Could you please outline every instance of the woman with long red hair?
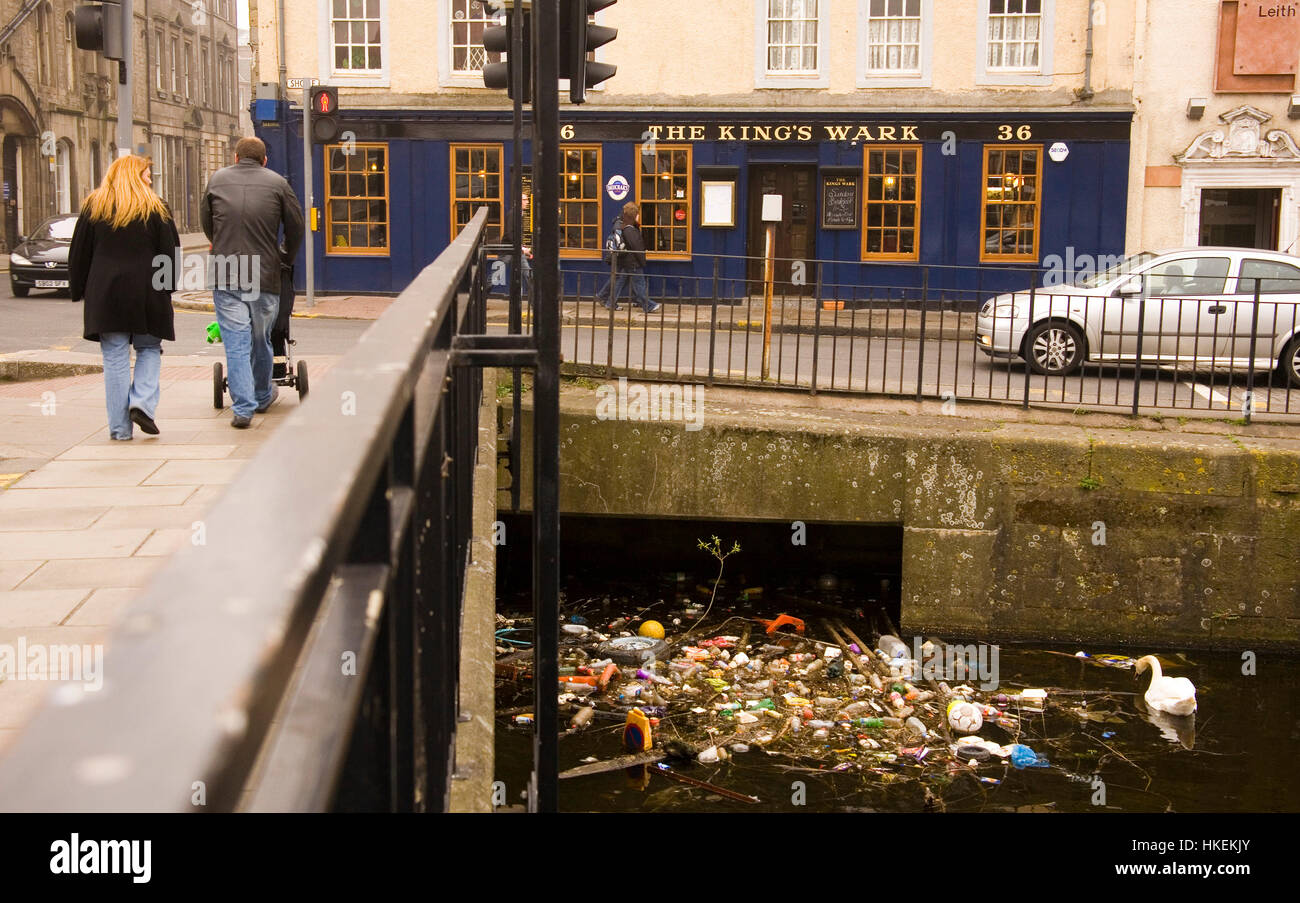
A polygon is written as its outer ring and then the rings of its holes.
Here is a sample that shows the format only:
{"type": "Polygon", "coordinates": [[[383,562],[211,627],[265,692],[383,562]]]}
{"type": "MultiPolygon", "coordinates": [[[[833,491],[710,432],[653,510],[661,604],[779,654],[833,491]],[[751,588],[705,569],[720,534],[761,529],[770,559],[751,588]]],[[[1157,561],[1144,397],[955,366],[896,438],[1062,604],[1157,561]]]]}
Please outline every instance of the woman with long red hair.
{"type": "Polygon", "coordinates": [[[180,240],[168,207],[152,189],[151,159],[128,154],[111,163],[100,186],[89,195],[81,209],[69,251],[70,287],[73,301],[84,299],[84,338],[101,343],[110,438],[131,440],[135,424],[151,436],[160,433],[154,419],[160,396],[161,341],[175,341],[171,296],[174,283],[174,259],[180,240]],[[134,345],[136,356],[134,376],[131,371],[130,352],[134,345]]]}

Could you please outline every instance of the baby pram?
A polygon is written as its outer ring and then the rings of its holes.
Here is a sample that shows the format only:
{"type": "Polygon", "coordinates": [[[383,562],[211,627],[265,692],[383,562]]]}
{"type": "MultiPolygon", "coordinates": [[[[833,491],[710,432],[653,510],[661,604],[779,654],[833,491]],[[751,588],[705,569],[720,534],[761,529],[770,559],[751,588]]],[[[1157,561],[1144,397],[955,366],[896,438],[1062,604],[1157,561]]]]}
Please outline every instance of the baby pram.
{"type": "MultiPolygon", "coordinates": [[[[291,349],[296,343],[291,337],[291,320],[295,297],[293,285],[293,266],[282,264],[279,310],[271,334],[273,357],[272,381],[278,385],[297,389],[300,402],[305,399],[309,388],[308,374],[306,362],[301,360],[294,363],[291,349]]],[[[218,362],[213,364],[214,407],[219,410],[224,407],[224,398],[227,384],[222,363],[218,362]]]]}

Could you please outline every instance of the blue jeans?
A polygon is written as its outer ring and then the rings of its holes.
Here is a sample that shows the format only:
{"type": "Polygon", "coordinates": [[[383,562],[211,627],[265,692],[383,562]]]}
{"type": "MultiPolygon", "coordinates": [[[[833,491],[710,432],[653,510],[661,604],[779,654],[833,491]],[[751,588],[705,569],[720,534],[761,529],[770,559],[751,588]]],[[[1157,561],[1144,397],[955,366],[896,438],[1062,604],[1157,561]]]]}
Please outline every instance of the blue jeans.
{"type": "Polygon", "coordinates": [[[617,305],[618,301],[622,296],[625,287],[630,284],[632,300],[648,313],[655,307],[649,296],[646,278],[642,270],[632,270],[630,271],[619,271],[614,282],[614,290],[611,297],[609,280],[596,292],[595,297],[608,306],[617,305]]]}
{"type": "Polygon", "coordinates": [[[251,417],[256,408],[270,402],[272,393],[271,379],[273,362],[271,333],[278,312],[279,294],[263,292],[246,301],[242,293],[217,289],[213,294],[215,311],[226,353],[228,389],[232,399],[231,411],[237,416],[251,417]]]}
{"type": "Polygon", "coordinates": [[[102,333],[100,337],[110,435],[111,439],[126,440],[133,438],[133,426],[129,414],[130,408],[137,408],[153,419],[160,396],[161,339],[150,335],[133,335],[126,333],[102,333]],[[133,376],[130,361],[130,350],[133,344],[136,350],[136,362],[133,376]]]}

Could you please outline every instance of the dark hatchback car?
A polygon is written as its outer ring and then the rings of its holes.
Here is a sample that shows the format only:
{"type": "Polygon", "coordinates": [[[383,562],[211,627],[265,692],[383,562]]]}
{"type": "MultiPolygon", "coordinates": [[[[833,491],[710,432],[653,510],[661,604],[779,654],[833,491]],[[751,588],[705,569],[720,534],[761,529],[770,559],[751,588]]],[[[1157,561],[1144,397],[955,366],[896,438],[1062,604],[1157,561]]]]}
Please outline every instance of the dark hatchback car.
{"type": "Polygon", "coordinates": [[[13,294],[18,297],[26,297],[32,288],[67,291],[69,287],[69,247],[77,219],[76,214],[65,214],[50,218],[41,224],[32,235],[21,239],[10,255],[10,281],[13,294]]]}

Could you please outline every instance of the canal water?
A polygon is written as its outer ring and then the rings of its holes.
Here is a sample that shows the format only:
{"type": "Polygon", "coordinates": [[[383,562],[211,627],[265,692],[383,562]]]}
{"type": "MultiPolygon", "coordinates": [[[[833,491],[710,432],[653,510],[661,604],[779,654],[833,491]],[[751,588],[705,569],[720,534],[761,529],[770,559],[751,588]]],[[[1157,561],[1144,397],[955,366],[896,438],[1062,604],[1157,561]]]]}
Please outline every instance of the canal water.
{"type": "MultiPolygon", "coordinates": [[[[796,750],[778,741],[766,752],[758,743],[711,766],[688,760],[670,762],[672,772],[759,800],[751,804],[666,778],[653,766],[561,780],[559,798],[562,811],[1072,812],[1294,812],[1300,809],[1295,750],[1300,737],[1300,658],[1249,650],[1158,650],[1170,676],[1188,677],[1196,686],[1198,710],[1193,718],[1173,719],[1148,712],[1141,699],[1150,675],[1089,664],[1074,657],[1080,646],[1006,644],[998,647],[998,692],[1013,696],[1023,688],[1049,688],[1049,702],[1040,714],[1021,710],[1015,730],[986,723],[979,735],[1000,744],[1022,743],[1047,760],[1047,767],[1018,769],[997,756],[974,767],[948,761],[941,738],[929,738],[930,756],[892,755],[903,743],[885,743],[880,751],[863,749],[834,735],[817,744],[804,735],[796,750]]],[[[531,727],[498,715],[496,773],[510,804],[521,804],[532,761],[531,727]]],[[[608,716],[560,739],[560,771],[622,754],[622,722],[608,716]]],[[[566,598],[588,603],[566,605],[566,611],[591,609],[591,599],[602,599],[592,625],[621,604],[633,612],[664,596],[666,583],[650,580],[640,586],[625,584],[599,597],[590,585],[568,584],[566,598]]],[[[737,586],[722,584],[719,602],[695,640],[714,635],[711,622],[734,634],[738,618],[773,617],[774,608],[736,602],[737,586]]],[[[688,706],[673,705],[657,729],[659,737],[698,740],[717,713],[691,713],[688,706]]],[[[498,709],[513,710],[530,701],[527,681],[499,684],[498,709]]],[[[644,615],[666,619],[669,641],[694,623],[670,624],[679,606],[670,602],[644,615]]],[[[1156,650],[1110,644],[1085,651],[1138,657],[1156,650]]],[[[846,625],[860,632],[852,615],[866,600],[843,599],[846,625]]],[[[522,598],[502,604],[502,611],[525,615],[522,598]]],[[[949,643],[979,643],[979,637],[943,637],[949,643]]],[[[812,636],[821,613],[806,614],[812,636]]],[[[719,737],[734,736],[729,724],[719,737]]]]}

